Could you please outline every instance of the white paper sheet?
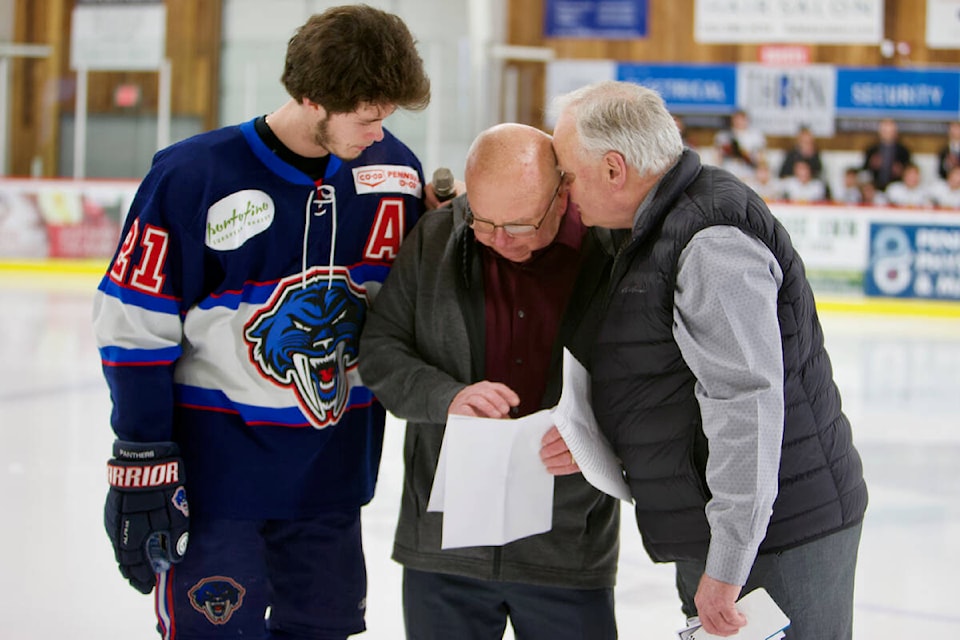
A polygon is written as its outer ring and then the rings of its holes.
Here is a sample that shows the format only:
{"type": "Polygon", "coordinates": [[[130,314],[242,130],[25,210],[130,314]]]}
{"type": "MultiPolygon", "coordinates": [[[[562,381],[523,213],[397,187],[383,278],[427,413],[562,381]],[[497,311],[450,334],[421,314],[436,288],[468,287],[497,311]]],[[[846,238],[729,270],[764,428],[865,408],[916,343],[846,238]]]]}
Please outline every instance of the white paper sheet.
{"type": "Polygon", "coordinates": [[[552,525],[553,491],[554,481],[539,457],[541,439],[553,424],[549,412],[541,411],[517,420],[501,420],[449,415],[436,475],[427,510],[444,512],[441,547],[445,549],[470,546],[502,545],[517,539],[549,531],[552,525]]]}
{"type": "Polygon", "coordinates": [[[600,490],[619,499],[632,502],[632,497],[629,487],[624,479],[620,462],[609,443],[600,431],[592,409],[589,374],[581,364],[568,350],[564,348],[563,361],[563,387],[560,400],[551,413],[555,424],[587,481],[600,490]]]}
{"type": "Polygon", "coordinates": [[[500,545],[525,537],[549,531],[552,526],[554,477],[549,473],[539,456],[542,438],[552,425],[556,425],[587,481],[602,491],[628,502],[632,499],[618,460],[598,427],[591,407],[589,374],[569,352],[565,350],[561,399],[556,407],[513,420],[505,420],[449,415],[428,507],[430,512],[444,512],[441,548],[500,545]]]}

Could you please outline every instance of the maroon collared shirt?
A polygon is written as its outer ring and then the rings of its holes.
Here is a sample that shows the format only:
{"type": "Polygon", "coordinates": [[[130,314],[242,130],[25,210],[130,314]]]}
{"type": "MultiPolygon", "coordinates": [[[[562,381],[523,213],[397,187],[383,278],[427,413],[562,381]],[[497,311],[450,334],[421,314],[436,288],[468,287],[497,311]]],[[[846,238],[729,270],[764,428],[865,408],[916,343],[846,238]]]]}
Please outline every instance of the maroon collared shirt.
{"type": "Polygon", "coordinates": [[[552,348],[581,264],[580,247],[586,230],[574,208],[568,207],[553,243],[533,254],[525,263],[515,263],[502,257],[491,248],[481,245],[485,298],[486,344],[485,368],[487,380],[506,384],[519,395],[521,402],[511,413],[511,417],[520,417],[539,411],[546,387],[552,348]]]}

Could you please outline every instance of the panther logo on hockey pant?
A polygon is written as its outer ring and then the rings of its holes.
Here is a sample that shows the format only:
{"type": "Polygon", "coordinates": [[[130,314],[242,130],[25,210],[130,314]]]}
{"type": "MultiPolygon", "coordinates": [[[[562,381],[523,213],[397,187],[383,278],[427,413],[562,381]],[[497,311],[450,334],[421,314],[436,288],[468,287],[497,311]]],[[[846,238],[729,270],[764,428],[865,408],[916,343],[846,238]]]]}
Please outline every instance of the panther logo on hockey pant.
{"type": "Polygon", "coordinates": [[[229,621],[232,615],[241,607],[245,593],[245,589],[231,578],[220,576],[212,576],[202,580],[192,587],[188,593],[192,607],[204,615],[211,624],[222,625],[229,621]]]}

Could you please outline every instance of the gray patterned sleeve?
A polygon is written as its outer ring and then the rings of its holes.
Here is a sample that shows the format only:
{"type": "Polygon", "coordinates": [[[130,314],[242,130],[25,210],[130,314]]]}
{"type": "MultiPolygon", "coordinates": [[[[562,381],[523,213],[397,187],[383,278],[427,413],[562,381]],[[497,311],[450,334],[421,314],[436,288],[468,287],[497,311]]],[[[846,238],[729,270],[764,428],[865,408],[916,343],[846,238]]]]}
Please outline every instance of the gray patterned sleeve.
{"type": "Polygon", "coordinates": [[[705,571],[712,578],[732,584],[744,584],[765,533],[777,491],[784,413],[782,343],[777,315],[777,295],[784,276],[777,261],[764,243],[733,226],[715,226],[697,233],[681,254],[675,295],[674,335],[684,358],[697,379],[695,390],[710,451],[705,477],[713,497],[705,508],[712,533],[705,571]]]}

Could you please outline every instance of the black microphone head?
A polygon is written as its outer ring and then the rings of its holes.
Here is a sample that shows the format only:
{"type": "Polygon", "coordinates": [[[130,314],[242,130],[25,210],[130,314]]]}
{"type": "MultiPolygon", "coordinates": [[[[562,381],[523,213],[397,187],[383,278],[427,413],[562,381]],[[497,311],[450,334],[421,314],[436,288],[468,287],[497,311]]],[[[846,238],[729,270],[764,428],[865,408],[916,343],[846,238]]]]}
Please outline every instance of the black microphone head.
{"type": "Polygon", "coordinates": [[[456,196],[455,180],[452,171],[448,168],[442,167],[435,170],[433,174],[432,181],[435,195],[439,201],[446,201],[456,196]]]}

